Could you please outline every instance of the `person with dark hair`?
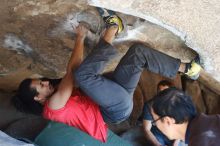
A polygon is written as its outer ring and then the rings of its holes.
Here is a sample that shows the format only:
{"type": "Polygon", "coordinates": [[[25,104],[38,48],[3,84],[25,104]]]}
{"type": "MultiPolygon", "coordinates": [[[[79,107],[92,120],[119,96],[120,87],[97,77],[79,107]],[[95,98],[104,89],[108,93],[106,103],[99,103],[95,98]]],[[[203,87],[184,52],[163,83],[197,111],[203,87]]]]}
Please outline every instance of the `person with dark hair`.
{"type": "Polygon", "coordinates": [[[156,125],[159,130],[170,139],[179,139],[184,141],[190,146],[218,146],[220,142],[220,115],[213,115],[197,114],[196,109],[190,96],[187,95],[182,91],[175,88],[170,88],[161,92],[155,96],[152,102],[151,111],[153,118],[152,124],[156,125]]]}
{"type": "MultiPolygon", "coordinates": [[[[18,88],[18,91],[16,95],[11,98],[12,102],[18,110],[22,111],[23,112],[29,113],[37,115],[41,115],[43,110],[43,103],[45,102],[46,98],[43,100],[38,101],[40,102],[35,102],[37,101],[33,98],[29,98],[32,97],[37,97],[39,93],[36,89],[37,88],[31,88],[32,81],[34,81],[34,79],[29,78],[25,78],[20,84],[18,88]]],[[[56,90],[61,80],[62,79],[51,79],[47,78],[43,77],[45,78],[35,79],[37,80],[41,80],[43,84],[44,83],[48,83],[52,88],[56,90]]]]}
{"type": "Polygon", "coordinates": [[[159,92],[164,90],[165,89],[170,88],[168,87],[173,87],[174,86],[173,83],[167,80],[161,80],[157,85],[157,93],[159,93],[159,92]]]}
{"type": "Polygon", "coordinates": [[[87,29],[81,25],[77,29],[77,34],[75,46],[73,50],[72,55],[68,64],[66,73],[57,87],[51,85],[49,81],[43,81],[39,79],[33,79],[28,81],[28,86],[23,87],[23,81],[21,84],[18,91],[18,98],[31,110],[33,110],[32,106],[34,101],[41,104],[43,108],[42,113],[45,118],[55,121],[61,122],[80,129],[95,138],[103,142],[107,141],[107,126],[105,122],[118,123],[128,119],[133,108],[133,94],[139,80],[142,70],[145,68],[153,72],[169,77],[174,77],[178,71],[185,73],[192,78],[198,76],[201,67],[195,60],[189,63],[183,63],[178,59],[173,58],[150,48],[142,44],[133,44],[121,60],[113,73],[112,79],[108,79],[101,74],[105,66],[113,57],[117,55],[117,49],[112,44],[115,36],[123,30],[123,24],[121,19],[116,14],[104,19],[107,27],[104,34],[97,45],[86,58],[82,61],[83,56],[84,40],[86,36],[87,29]],[[80,88],[76,88],[78,84],[80,88]]]}
{"type": "MultiPolygon", "coordinates": [[[[143,124],[144,134],[147,140],[154,146],[173,146],[174,142],[174,140],[170,140],[162,133],[161,132],[156,126],[151,123],[153,120],[152,116],[150,112],[150,110],[151,100],[147,102],[145,102],[143,110],[143,124]]],[[[174,85],[170,82],[166,80],[163,80],[159,82],[157,86],[157,93],[158,93],[164,90],[173,86],[174,85]]]]}

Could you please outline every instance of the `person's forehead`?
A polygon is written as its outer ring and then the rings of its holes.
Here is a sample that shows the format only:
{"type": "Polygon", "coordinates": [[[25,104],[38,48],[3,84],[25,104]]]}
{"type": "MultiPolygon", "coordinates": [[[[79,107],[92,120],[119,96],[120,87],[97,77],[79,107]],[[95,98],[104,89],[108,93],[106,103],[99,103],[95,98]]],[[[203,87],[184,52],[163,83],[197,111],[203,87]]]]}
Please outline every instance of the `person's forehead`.
{"type": "Polygon", "coordinates": [[[160,88],[165,87],[169,87],[169,85],[159,85],[160,88]]]}
{"type": "Polygon", "coordinates": [[[35,87],[40,84],[41,80],[39,79],[32,79],[31,86],[32,88],[35,87]]]}

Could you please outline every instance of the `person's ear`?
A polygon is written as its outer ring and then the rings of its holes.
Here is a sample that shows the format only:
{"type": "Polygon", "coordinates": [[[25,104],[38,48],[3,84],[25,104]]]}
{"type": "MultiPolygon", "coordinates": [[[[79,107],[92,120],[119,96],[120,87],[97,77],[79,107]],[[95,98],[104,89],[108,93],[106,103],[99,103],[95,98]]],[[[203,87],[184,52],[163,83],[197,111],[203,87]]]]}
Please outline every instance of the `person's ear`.
{"type": "Polygon", "coordinates": [[[175,119],[167,116],[163,118],[164,122],[167,123],[168,126],[175,124],[175,119]]]}
{"type": "Polygon", "coordinates": [[[36,96],[34,98],[35,101],[39,101],[40,99],[40,97],[36,96]]]}

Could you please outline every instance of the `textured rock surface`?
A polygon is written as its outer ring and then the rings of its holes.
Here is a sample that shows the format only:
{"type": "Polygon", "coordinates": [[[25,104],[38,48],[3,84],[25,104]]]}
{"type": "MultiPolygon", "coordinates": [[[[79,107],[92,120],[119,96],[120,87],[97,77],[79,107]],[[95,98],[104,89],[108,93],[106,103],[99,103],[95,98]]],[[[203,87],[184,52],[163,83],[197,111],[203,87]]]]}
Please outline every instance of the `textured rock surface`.
{"type": "MultiPolygon", "coordinates": [[[[198,112],[202,112],[204,113],[208,112],[205,110],[208,110],[208,107],[205,106],[206,101],[203,100],[207,97],[202,98],[204,97],[203,96],[202,92],[203,92],[200,87],[199,83],[196,81],[185,80],[185,83],[183,83],[185,89],[187,94],[191,96],[198,112]]],[[[218,98],[215,99],[218,100],[218,98]]]]}
{"type": "Polygon", "coordinates": [[[215,94],[205,86],[203,85],[200,87],[202,88],[202,92],[204,103],[205,103],[206,111],[209,114],[214,114],[218,113],[219,115],[220,111],[219,105],[220,103],[220,95],[217,95],[215,94]]]}
{"type": "MultiPolygon", "coordinates": [[[[28,76],[44,76],[55,77],[62,76],[65,71],[66,64],[72,48],[74,44],[74,31],[72,30],[72,26],[76,26],[80,20],[84,19],[93,25],[97,30],[97,34],[91,33],[89,34],[87,43],[86,54],[90,51],[99,37],[100,30],[102,29],[103,25],[94,7],[88,6],[86,0],[78,1],[80,0],[41,0],[19,1],[10,1],[2,0],[0,6],[1,13],[0,18],[1,23],[0,27],[0,77],[2,81],[0,84],[2,89],[15,89],[19,81],[28,76]],[[9,86],[8,82],[12,83],[9,86]]],[[[125,21],[127,29],[127,33],[122,34],[115,42],[120,53],[106,68],[106,70],[112,70],[115,66],[123,54],[126,52],[131,41],[143,41],[147,43],[152,47],[173,56],[180,58],[184,61],[189,61],[195,54],[192,50],[186,47],[180,39],[169,31],[161,27],[135,17],[122,14],[119,14],[125,21]]]]}
{"type": "Polygon", "coordinates": [[[120,1],[120,4],[114,0],[103,1],[101,0],[90,0],[91,5],[99,6],[114,10],[135,16],[138,16],[145,19],[157,24],[171,31],[175,34],[181,37],[184,42],[191,48],[198,52],[201,56],[203,60],[204,66],[206,71],[212,74],[214,78],[220,81],[220,75],[219,77],[220,69],[220,59],[215,56],[220,56],[220,7],[220,2],[217,0],[205,1],[207,0],[199,0],[195,1],[189,0],[182,1],[158,0],[154,1],[150,0],[143,0],[139,1],[133,0],[120,1]]]}
{"type": "MultiPolygon", "coordinates": [[[[11,1],[5,0],[1,0],[0,3],[0,83],[0,91],[3,90],[11,91],[16,89],[20,81],[27,77],[37,77],[41,76],[54,77],[60,77],[64,74],[67,62],[70,56],[71,51],[74,45],[74,39],[75,35],[72,27],[76,26],[80,20],[88,21],[97,32],[93,33],[90,32],[86,41],[86,56],[91,50],[95,43],[99,39],[99,35],[103,27],[102,21],[93,6],[88,6],[86,0],[15,0],[11,1]]],[[[114,45],[118,48],[119,52],[118,56],[109,63],[105,71],[113,70],[122,56],[133,42],[140,41],[144,42],[153,48],[170,55],[179,58],[184,61],[188,61],[194,57],[196,53],[191,49],[177,36],[163,27],[166,24],[159,26],[142,19],[132,16],[119,13],[125,23],[126,31],[115,40],[114,45]]],[[[180,25],[182,18],[179,11],[183,9],[179,7],[186,2],[170,1],[166,1],[166,5],[157,1],[154,2],[145,0],[139,1],[128,0],[120,5],[117,3],[113,4],[114,1],[103,1],[99,4],[112,9],[123,11],[127,13],[138,14],[140,11],[147,16],[151,16],[165,22],[169,25],[173,25],[172,20],[178,22],[175,26],[181,30],[187,32],[187,36],[192,37],[191,41],[198,41],[197,35],[201,33],[199,26],[193,23],[192,27],[184,27],[183,24],[194,22],[194,14],[192,18],[185,18],[182,25],[180,25]],[[179,13],[171,14],[176,9],[170,9],[174,7],[177,8],[179,13]],[[153,13],[154,8],[158,10],[153,13]],[[165,14],[159,15],[161,11],[165,14]],[[143,9],[142,5],[146,8],[150,9],[143,9]],[[135,11],[131,10],[136,7],[135,11]],[[171,12],[168,14],[169,8],[171,12]],[[169,16],[174,19],[169,19],[169,16]]],[[[198,107],[203,111],[208,111],[208,113],[212,113],[218,109],[217,102],[214,102],[218,96],[206,88],[207,87],[220,95],[220,89],[219,82],[212,80],[210,76],[206,74],[199,79],[207,86],[201,91],[197,85],[186,84],[191,90],[190,94],[195,94],[195,102],[199,101],[198,107]],[[203,98],[206,97],[204,108],[200,96],[202,91],[203,98]],[[193,87],[196,91],[195,92],[189,87],[193,87]]],[[[138,106],[134,112],[140,113],[143,101],[152,97],[156,92],[156,84],[163,78],[159,76],[144,72],[142,75],[140,84],[135,97],[136,101],[135,106],[138,106]],[[140,94],[140,89],[143,95],[140,94]]],[[[207,36],[207,39],[203,39],[201,44],[197,44],[202,48],[193,48],[201,55],[206,67],[210,62],[209,60],[213,61],[213,67],[216,72],[212,72],[214,77],[218,77],[219,64],[218,60],[219,52],[218,46],[212,45],[220,38],[216,36],[215,40],[211,42],[210,46],[205,46],[207,41],[211,38],[212,34],[207,35],[213,27],[208,27],[201,37],[207,36]]],[[[174,84],[181,88],[181,80],[178,75],[174,84]]],[[[187,16],[186,10],[182,12],[183,18],[187,16]]],[[[213,11],[217,9],[218,5],[214,5],[213,11]]],[[[134,114],[132,118],[135,119],[139,116],[134,114]]],[[[218,33],[219,26],[214,34],[218,33]]],[[[199,16],[195,18],[200,22],[199,16]]],[[[194,10],[191,13],[198,14],[194,10]]],[[[211,7],[213,2],[209,2],[211,7]]],[[[140,17],[145,18],[142,14],[140,17]]],[[[200,28],[203,29],[202,23],[200,28]]],[[[217,21],[220,20],[216,16],[217,21]]],[[[216,22],[216,25],[220,24],[216,22]]]]}

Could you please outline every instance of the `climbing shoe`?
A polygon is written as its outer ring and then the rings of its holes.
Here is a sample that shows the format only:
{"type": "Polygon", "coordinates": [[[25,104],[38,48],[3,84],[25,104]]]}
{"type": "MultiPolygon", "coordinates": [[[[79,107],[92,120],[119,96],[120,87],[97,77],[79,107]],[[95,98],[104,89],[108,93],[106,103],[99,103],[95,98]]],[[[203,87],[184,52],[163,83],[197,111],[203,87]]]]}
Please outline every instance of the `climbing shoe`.
{"type": "Polygon", "coordinates": [[[124,30],[124,27],[122,19],[118,16],[116,14],[114,11],[108,10],[103,8],[97,7],[97,10],[100,15],[103,19],[107,28],[111,27],[112,26],[118,26],[118,30],[116,34],[116,35],[120,33],[124,30]]]}
{"type": "Polygon", "coordinates": [[[194,80],[198,79],[198,78],[200,74],[201,68],[200,61],[200,57],[197,55],[190,63],[186,63],[185,73],[190,79],[194,80]]]}
{"type": "Polygon", "coordinates": [[[112,26],[116,26],[114,25],[118,26],[118,29],[117,34],[121,33],[122,32],[124,28],[123,23],[121,18],[116,15],[112,15],[108,16],[103,18],[105,19],[103,19],[105,23],[107,28],[112,26]]]}

